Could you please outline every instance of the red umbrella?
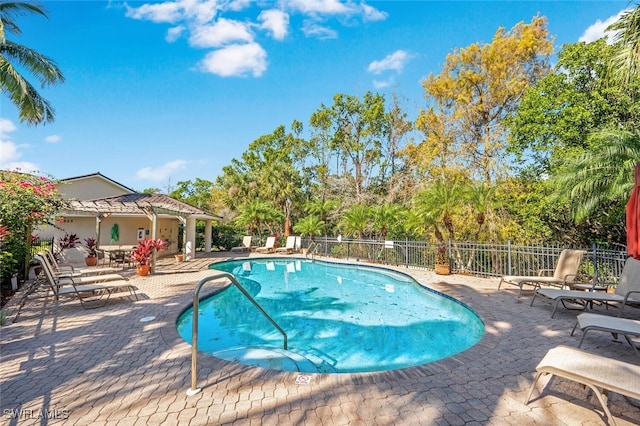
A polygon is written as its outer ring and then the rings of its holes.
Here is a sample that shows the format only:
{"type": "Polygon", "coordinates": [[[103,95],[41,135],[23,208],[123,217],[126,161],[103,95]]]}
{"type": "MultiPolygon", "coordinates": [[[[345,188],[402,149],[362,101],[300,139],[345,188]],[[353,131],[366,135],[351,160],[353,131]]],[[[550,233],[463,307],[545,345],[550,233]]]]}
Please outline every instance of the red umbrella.
{"type": "Polygon", "coordinates": [[[634,186],[632,190],[630,198],[626,206],[627,247],[628,255],[636,259],[640,259],[640,162],[638,162],[635,167],[634,182],[634,186]]]}

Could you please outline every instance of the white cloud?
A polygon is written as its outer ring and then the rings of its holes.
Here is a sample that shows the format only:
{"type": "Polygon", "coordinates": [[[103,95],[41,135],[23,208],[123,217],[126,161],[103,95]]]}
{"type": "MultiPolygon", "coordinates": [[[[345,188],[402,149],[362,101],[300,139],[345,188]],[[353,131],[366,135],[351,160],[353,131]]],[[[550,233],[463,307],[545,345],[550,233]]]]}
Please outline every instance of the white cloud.
{"type": "Polygon", "coordinates": [[[240,76],[251,74],[255,77],[261,76],[265,71],[267,67],[266,57],[268,53],[258,44],[253,42],[251,43],[230,45],[218,50],[208,53],[205,57],[199,64],[199,69],[204,72],[216,74],[223,77],[240,76]]]}
{"type": "Polygon", "coordinates": [[[374,88],[379,89],[385,88],[391,86],[394,82],[394,80],[392,76],[391,78],[382,81],[378,80],[373,80],[373,84],[374,88]]]}
{"type": "Polygon", "coordinates": [[[145,4],[137,8],[133,8],[128,5],[125,5],[126,9],[126,16],[134,19],[147,20],[157,23],[174,23],[180,20],[183,15],[182,11],[178,2],[164,2],[166,3],[152,4],[145,4]]]}
{"type": "Polygon", "coordinates": [[[350,3],[346,4],[338,0],[287,0],[282,2],[286,7],[304,14],[349,14],[353,9],[354,4],[350,3]]]}
{"type": "Polygon", "coordinates": [[[386,71],[395,71],[398,73],[402,72],[407,62],[411,59],[411,55],[407,52],[403,50],[398,50],[393,53],[387,56],[381,60],[377,60],[370,63],[366,70],[374,74],[380,74],[386,71]]]}
{"type": "Polygon", "coordinates": [[[315,22],[307,20],[304,24],[302,29],[304,34],[308,37],[315,37],[321,39],[334,39],[338,37],[337,32],[330,28],[325,26],[322,26],[315,22]]]}
{"type": "Polygon", "coordinates": [[[147,167],[141,169],[136,172],[136,177],[139,179],[148,180],[157,182],[164,181],[171,176],[172,173],[178,170],[184,169],[188,163],[184,160],[176,160],[165,164],[157,168],[147,167]]]}
{"type": "Polygon", "coordinates": [[[168,29],[165,38],[166,41],[170,43],[174,42],[178,39],[179,39],[182,34],[186,29],[186,27],[182,25],[177,25],[179,26],[172,27],[168,29]]]}
{"type": "Polygon", "coordinates": [[[15,143],[10,139],[9,134],[18,128],[9,120],[0,118],[0,170],[18,170],[29,173],[35,173],[39,168],[36,164],[20,160],[22,157],[22,153],[20,152],[21,146],[15,143]]]}
{"type": "Polygon", "coordinates": [[[584,42],[589,43],[602,38],[606,37],[609,44],[616,33],[610,32],[606,32],[606,28],[607,28],[619,19],[628,10],[624,10],[615,15],[608,18],[604,21],[598,20],[595,23],[588,27],[579,39],[580,42],[584,42]]]}
{"type": "Polygon", "coordinates": [[[137,7],[131,7],[125,3],[126,11],[126,16],[134,19],[147,20],[157,23],[176,23],[182,20],[191,20],[197,23],[202,23],[212,21],[221,7],[219,0],[179,0],[175,1],[166,1],[162,3],[155,3],[147,4],[137,7]]]}
{"type": "Polygon", "coordinates": [[[283,40],[288,33],[289,15],[282,11],[273,9],[262,11],[258,17],[258,21],[262,22],[259,27],[260,28],[271,32],[273,36],[276,40],[283,40]]]}
{"type": "Polygon", "coordinates": [[[192,34],[189,41],[192,46],[197,47],[206,48],[219,47],[232,42],[252,42],[254,38],[247,24],[237,21],[229,20],[221,18],[215,23],[211,25],[199,26],[192,30],[192,34]]]}
{"type": "Polygon", "coordinates": [[[165,40],[171,43],[186,34],[191,46],[199,48],[223,48],[209,53],[198,65],[201,70],[224,76],[251,74],[255,77],[261,76],[267,68],[266,58],[267,54],[256,40],[261,31],[278,40],[284,40],[290,32],[290,16],[295,13],[302,15],[302,31],[305,36],[323,39],[333,39],[338,37],[337,31],[325,23],[329,18],[344,25],[354,25],[353,18],[359,18],[364,22],[379,21],[387,18],[388,14],[364,3],[364,0],[288,0],[268,1],[244,0],[165,0],[160,2],[152,2],[133,7],[124,2],[125,14],[129,18],[173,25],[166,31],[165,40]],[[235,13],[254,6],[266,8],[254,19],[241,22],[223,17],[227,13],[235,13]],[[220,60],[230,60],[227,64],[220,63],[220,60]]]}
{"type": "Polygon", "coordinates": [[[58,135],[50,135],[46,137],[45,137],[44,141],[47,143],[57,143],[61,141],[63,139],[58,135]]]}
{"type": "Polygon", "coordinates": [[[387,13],[374,8],[366,4],[362,4],[363,20],[371,22],[384,20],[388,17],[387,13]]]}
{"type": "Polygon", "coordinates": [[[18,129],[17,128],[13,123],[13,122],[7,119],[0,118],[0,138],[3,139],[7,137],[9,133],[13,132],[18,129]]]}

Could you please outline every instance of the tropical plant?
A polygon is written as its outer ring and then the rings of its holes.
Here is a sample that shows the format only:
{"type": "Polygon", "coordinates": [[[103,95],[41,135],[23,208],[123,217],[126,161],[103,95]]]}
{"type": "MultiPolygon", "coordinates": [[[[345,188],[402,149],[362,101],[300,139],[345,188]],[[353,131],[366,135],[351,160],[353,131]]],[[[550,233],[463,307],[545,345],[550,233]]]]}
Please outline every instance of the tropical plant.
{"type": "Polygon", "coordinates": [[[299,233],[303,236],[309,236],[310,240],[314,242],[314,237],[321,234],[324,228],[325,222],[321,220],[318,216],[313,215],[309,215],[296,223],[293,227],[294,232],[299,233]]]}
{"type": "Polygon", "coordinates": [[[361,239],[365,239],[365,233],[369,223],[369,208],[364,204],[354,204],[344,212],[342,217],[338,224],[338,228],[348,236],[354,235],[361,239]]]}
{"type": "Polygon", "coordinates": [[[613,40],[617,53],[612,59],[610,65],[610,69],[614,78],[625,84],[636,78],[640,70],[640,7],[636,6],[636,8],[627,11],[621,16],[619,20],[607,28],[607,31],[613,32],[613,40]]]}
{"type": "Polygon", "coordinates": [[[43,98],[36,89],[20,72],[20,68],[28,70],[38,81],[42,87],[63,82],[64,76],[53,60],[27,47],[7,40],[7,34],[19,35],[21,30],[14,18],[18,16],[30,13],[47,17],[46,13],[39,7],[31,3],[0,1],[0,91],[7,94],[13,103],[18,107],[20,120],[32,125],[36,125],[45,122],[50,122],[54,120],[55,112],[49,101],[43,98]]]}
{"type": "Polygon", "coordinates": [[[131,252],[130,257],[132,262],[136,263],[137,266],[149,265],[153,256],[154,251],[159,251],[165,249],[168,245],[167,241],[158,239],[156,240],[149,239],[145,239],[140,241],[133,251],[131,252]]]}
{"type": "Polygon", "coordinates": [[[59,245],[60,249],[65,250],[63,249],[73,248],[78,244],[80,243],[80,238],[75,234],[69,234],[65,233],[63,237],[59,239],[59,245]]]}
{"type": "Polygon", "coordinates": [[[84,240],[85,244],[85,248],[86,247],[88,251],[88,256],[86,256],[90,258],[98,256],[97,255],[97,242],[95,238],[87,238],[84,240]]]}

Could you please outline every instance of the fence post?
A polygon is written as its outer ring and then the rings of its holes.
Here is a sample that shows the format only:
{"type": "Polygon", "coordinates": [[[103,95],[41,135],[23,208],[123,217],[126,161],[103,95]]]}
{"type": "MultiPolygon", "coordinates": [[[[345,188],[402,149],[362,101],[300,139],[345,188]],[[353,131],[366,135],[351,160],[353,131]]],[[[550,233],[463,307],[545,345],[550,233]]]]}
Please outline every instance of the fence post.
{"type": "Polygon", "coordinates": [[[594,241],[592,244],[593,255],[594,275],[594,285],[597,285],[598,281],[598,275],[597,256],[597,245],[594,241]]]}
{"type": "Polygon", "coordinates": [[[508,250],[507,265],[507,273],[504,275],[510,275],[512,274],[511,269],[512,265],[511,252],[511,242],[509,239],[507,246],[508,250]]]}

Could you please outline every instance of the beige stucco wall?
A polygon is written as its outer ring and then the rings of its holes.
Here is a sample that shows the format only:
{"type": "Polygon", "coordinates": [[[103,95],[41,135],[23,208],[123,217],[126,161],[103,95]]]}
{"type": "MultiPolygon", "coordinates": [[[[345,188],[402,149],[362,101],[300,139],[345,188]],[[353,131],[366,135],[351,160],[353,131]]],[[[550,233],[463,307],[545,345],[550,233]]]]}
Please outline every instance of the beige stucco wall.
{"type": "Polygon", "coordinates": [[[66,183],[60,183],[56,185],[58,190],[64,199],[88,200],[100,198],[117,196],[132,193],[123,188],[99,176],[91,176],[79,179],[66,183]]]}

